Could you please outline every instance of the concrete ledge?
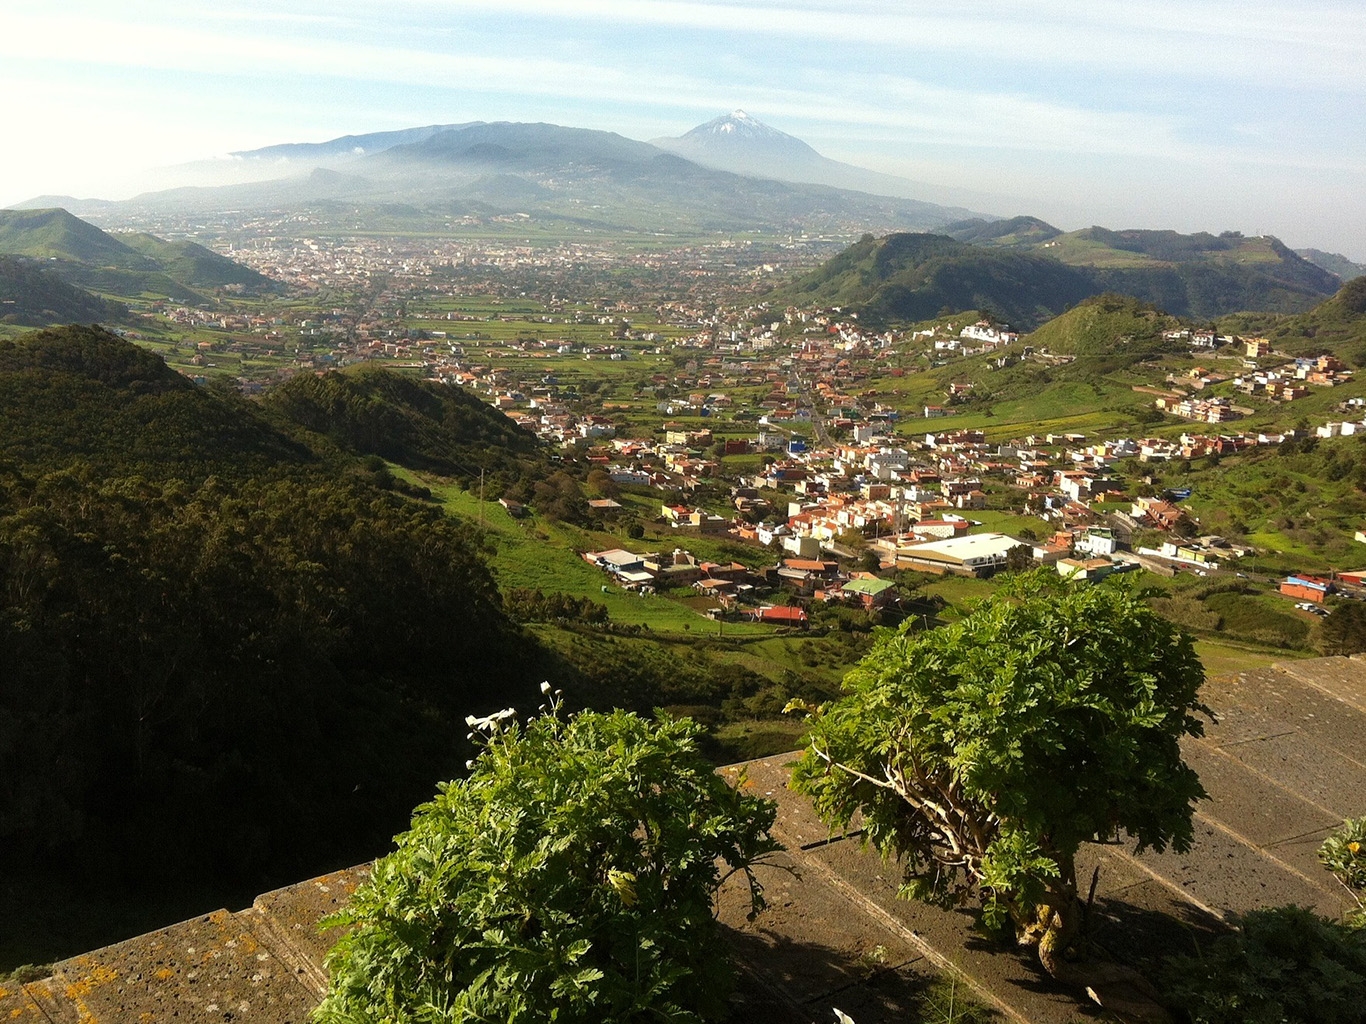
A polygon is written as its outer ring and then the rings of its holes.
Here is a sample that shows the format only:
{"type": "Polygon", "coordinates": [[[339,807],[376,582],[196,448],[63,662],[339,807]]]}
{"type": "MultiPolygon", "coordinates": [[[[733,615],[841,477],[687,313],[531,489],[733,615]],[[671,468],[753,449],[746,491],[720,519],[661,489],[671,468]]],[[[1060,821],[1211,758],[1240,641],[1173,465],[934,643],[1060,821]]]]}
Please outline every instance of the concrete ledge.
{"type": "MultiPolygon", "coordinates": [[[[1316,862],[1316,845],[1344,817],[1366,812],[1366,760],[1359,745],[1366,734],[1366,661],[1319,658],[1209,681],[1203,695],[1220,720],[1185,750],[1214,798],[1197,810],[1197,846],[1188,854],[1133,854],[1117,845],[1088,849],[1078,863],[1085,878],[1098,865],[1101,882],[1090,922],[1094,938],[1120,960],[1145,968],[1166,952],[1195,950],[1219,933],[1235,915],[1262,906],[1294,901],[1334,916],[1346,908],[1347,897],[1316,862]]],[[[895,898],[900,870],[860,847],[858,835],[831,835],[804,800],[787,790],[789,753],[719,770],[734,783],[779,802],[774,833],[788,849],[759,871],[771,908],[754,923],[744,920],[749,906],[738,881],[723,887],[718,908],[724,939],[736,954],[742,981],[730,1019],[748,1024],[830,1024],[836,1006],[862,1024],[904,1022],[920,989],[937,973],[950,972],[1005,1021],[1065,1024],[1094,1015],[1091,1007],[1055,985],[1025,956],[990,945],[971,931],[968,913],[948,913],[895,898]]],[[[344,905],[369,872],[362,864],[264,894],[239,913],[221,910],[61,962],[40,982],[0,987],[0,1024],[78,1024],[252,1022],[303,1024],[327,985],[323,958],[338,935],[318,932],[317,922],[344,905]]]]}

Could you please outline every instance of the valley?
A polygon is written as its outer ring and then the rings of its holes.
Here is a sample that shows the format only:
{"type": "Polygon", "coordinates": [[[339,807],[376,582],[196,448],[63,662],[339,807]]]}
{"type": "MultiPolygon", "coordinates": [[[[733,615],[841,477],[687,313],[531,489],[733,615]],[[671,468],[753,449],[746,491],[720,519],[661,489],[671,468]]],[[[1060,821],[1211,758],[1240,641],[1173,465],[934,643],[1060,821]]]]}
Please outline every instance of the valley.
{"type": "MultiPolygon", "coordinates": [[[[57,740],[119,770],[41,777],[21,827],[61,855],[45,864],[38,845],[15,849],[5,911],[41,920],[25,891],[50,888],[71,904],[90,835],[107,833],[96,854],[130,888],[75,930],[0,948],[4,963],[46,959],[141,929],[167,910],[134,883],[146,863],[199,902],[205,871],[233,893],[258,891],[384,844],[434,778],[457,776],[466,750],[449,742],[464,714],[528,700],[551,677],[575,705],[685,714],[706,726],[705,752],[721,764],[794,748],[803,728],[783,708],[833,697],[881,628],[908,621],[922,631],[959,620],[1014,573],[1034,568],[1083,580],[1118,574],[1161,614],[1192,632],[1209,673],[1363,648],[1366,515],[1366,305],[1360,280],[1346,284],[1272,240],[1054,229],[1033,219],[882,236],[780,229],[662,232],[493,213],[437,219],[409,210],[388,223],[369,208],[319,214],[307,207],[200,214],[130,206],[87,221],[63,210],[0,211],[0,282],[5,488],[0,541],[13,554],[9,641],[48,650],[52,700],[139,725],[112,738],[88,715],[68,720],[57,740]],[[203,801],[193,820],[217,820],[241,849],[232,860],[162,820],[167,802],[203,801]],[[410,750],[403,765],[363,760],[368,782],[331,745],[369,729],[410,750]],[[223,779],[273,805],[265,822],[218,804],[223,779]],[[299,744],[274,753],[273,717],[299,744]],[[116,794],[127,822],[110,831],[105,808],[116,794]],[[285,777],[295,792],[282,808],[266,795],[285,777]],[[1175,280],[1183,306],[1153,302],[1175,280]],[[89,660],[112,644],[125,654],[111,664],[89,660]],[[64,625],[98,609],[85,634],[64,625]],[[73,320],[107,327],[36,329],[73,320]],[[292,681],[268,695],[260,679],[292,681]]],[[[52,703],[17,709],[41,747],[52,703]]],[[[22,743],[5,754],[15,765],[33,760],[22,743]]]]}

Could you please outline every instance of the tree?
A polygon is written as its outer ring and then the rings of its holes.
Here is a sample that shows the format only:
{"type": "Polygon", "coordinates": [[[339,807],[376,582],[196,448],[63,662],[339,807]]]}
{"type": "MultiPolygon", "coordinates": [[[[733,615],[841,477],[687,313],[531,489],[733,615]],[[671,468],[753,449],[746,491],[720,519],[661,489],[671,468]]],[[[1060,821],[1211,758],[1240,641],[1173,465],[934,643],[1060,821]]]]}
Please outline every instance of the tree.
{"type": "Polygon", "coordinates": [[[627,712],[562,714],[556,698],[547,713],[521,727],[511,710],[468,722],[483,748],[468,779],[443,785],[434,801],[418,808],[396,851],[376,863],[371,878],[334,922],[356,926],[329,954],[330,989],[313,1019],[318,1022],[504,1021],[517,1024],[554,1020],[570,1024],[659,1020],[694,1022],[724,1005],[728,968],[714,933],[713,896],[721,880],[720,862],[748,877],[753,912],[762,907],[762,894],[751,870],[756,861],[780,847],[767,835],[775,814],[773,804],[728,786],[696,750],[701,727],[686,719],[652,723],[627,712]]]}
{"type": "Polygon", "coordinates": [[[1324,655],[1350,655],[1366,650],[1366,604],[1354,601],[1342,601],[1320,622],[1319,645],[1324,655]]]}
{"type": "Polygon", "coordinates": [[[859,527],[850,526],[841,531],[836,538],[838,543],[855,552],[859,552],[867,548],[867,537],[859,527]]]}
{"type": "Polygon", "coordinates": [[[1125,832],[1142,848],[1187,850],[1192,842],[1192,802],[1205,796],[1197,776],[1181,759],[1178,740],[1204,731],[1196,713],[1210,714],[1196,697],[1204,676],[1190,638],[1139,601],[1126,587],[1112,583],[1071,589],[1046,570],[1011,577],[995,595],[960,622],[918,635],[904,627],[883,637],[845,680],[845,697],[810,711],[809,747],[792,774],[794,788],[811,796],[821,817],[840,828],[861,813],[866,839],[885,856],[905,857],[905,895],[950,905],[980,896],[987,925],[1014,924],[1021,941],[1035,944],[1044,968],[1063,981],[1092,984],[1062,956],[1078,934],[1081,917],[1074,858],[1081,844],[1125,832]]]}
{"type": "Polygon", "coordinates": [[[1017,544],[1008,550],[1006,554],[1005,570],[1009,572],[1024,572],[1034,568],[1033,548],[1027,544],[1017,544]]]}

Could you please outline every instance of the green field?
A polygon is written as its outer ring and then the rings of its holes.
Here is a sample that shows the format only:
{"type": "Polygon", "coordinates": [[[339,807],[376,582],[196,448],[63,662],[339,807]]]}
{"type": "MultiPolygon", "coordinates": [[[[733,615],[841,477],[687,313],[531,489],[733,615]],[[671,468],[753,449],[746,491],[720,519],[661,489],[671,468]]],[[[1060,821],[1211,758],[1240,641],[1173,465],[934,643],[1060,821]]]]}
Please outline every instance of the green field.
{"type": "MultiPolygon", "coordinates": [[[[720,626],[679,601],[664,595],[644,596],[618,588],[606,574],[580,557],[578,552],[618,547],[641,551],[672,549],[660,543],[653,546],[610,534],[586,531],[564,524],[550,523],[534,516],[519,520],[511,517],[497,502],[479,502],[478,496],[451,485],[424,478],[418,481],[429,487],[451,513],[483,525],[494,547],[491,562],[501,589],[537,589],[593,600],[606,606],[611,620],[628,625],[643,625],[658,633],[722,633],[727,636],[758,636],[774,634],[775,627],[756,623],[728,622],[720,626]]],[[[700,538],[678,538],[675,546],[684,546],[701,557],[722,557],[718,543],[700,538]]],[[[391,467],[395,474],[417,481],[416,477],[397,467],[391,467]]]]}

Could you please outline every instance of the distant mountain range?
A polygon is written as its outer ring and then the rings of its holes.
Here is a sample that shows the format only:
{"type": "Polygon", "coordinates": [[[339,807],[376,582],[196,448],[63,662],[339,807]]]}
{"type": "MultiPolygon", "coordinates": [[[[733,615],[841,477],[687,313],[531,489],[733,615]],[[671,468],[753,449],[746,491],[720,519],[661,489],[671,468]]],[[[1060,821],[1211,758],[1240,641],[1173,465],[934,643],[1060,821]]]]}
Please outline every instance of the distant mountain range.
{"type": "MultiPolygon", "coordinates": [[[[286,210],[305,207],[355,220],[356,211],[382,211],[388,226],[430,229],[433,218],[524,215],[590,230],[622,230],[669,234],[702,232],[851,233],[937,227],[973,215],[970,210],[918,200],[900,179],[886,178],[898,188],[873,189],[875,176],[861,180],[859,192],[825,171],[796,181],[776,171],[793,161],[762,148],[760,137],[788,139],[790,149],[806,144],[748,119],[757,135],[749,171],[740,173],[699,163],[660,147],[607,132],[542,124],[476,122],[343,137],[318,144],[289,144],[242,152],[216,165],[238,177],[246,174],[271,178],[219,186],[204,186],[206,167],[185,169],[186,186],[148,193],[118,204],[47,195],[19,205],[23,208],[64,207],[79,215],[124,222],[171,213],[286,210]]],[[[811,151],[807,163],[817,167],[824,158],[811,151]]]]}
{"type": "MultiPolygon", "coordinates": [[[[188,240],[169,241],[144,233],[110,234],[62,209],[0,210],[0,255],[38,262],[43,271],[77,290],[97,306],[105,305],[88,292],[101,292],[122,295],[155,294],[186,302],[204,301],[204,291],[233,286],[248,292],[272,291],[277,285],[266,276],[188,240]]],[[[64,315],[25,323],[50,322],[62,319],[90,320],[97,317],[64,315]]]]}
{"type": "Polygon", "coordinates": [[[1022,330],[1032,329],[1084,299],[1107,292],[1133,296],[1175,315],[1207,319],[1243,310],[1301,314],[1337,292],[1341,279],[1300,257],[1273,237],[1246,238],[1236,233],[1183,235],[1172,231],[1114,231],[1097,227],[1066,233],[1032,217],[993,222],[976,220],[949,226],[941,234],[893,234],[883,238],[868,237],[771,295],[771,301],[851,306],[876,321],[928,321],[944,311],[987,310],[1022,330]]]}

